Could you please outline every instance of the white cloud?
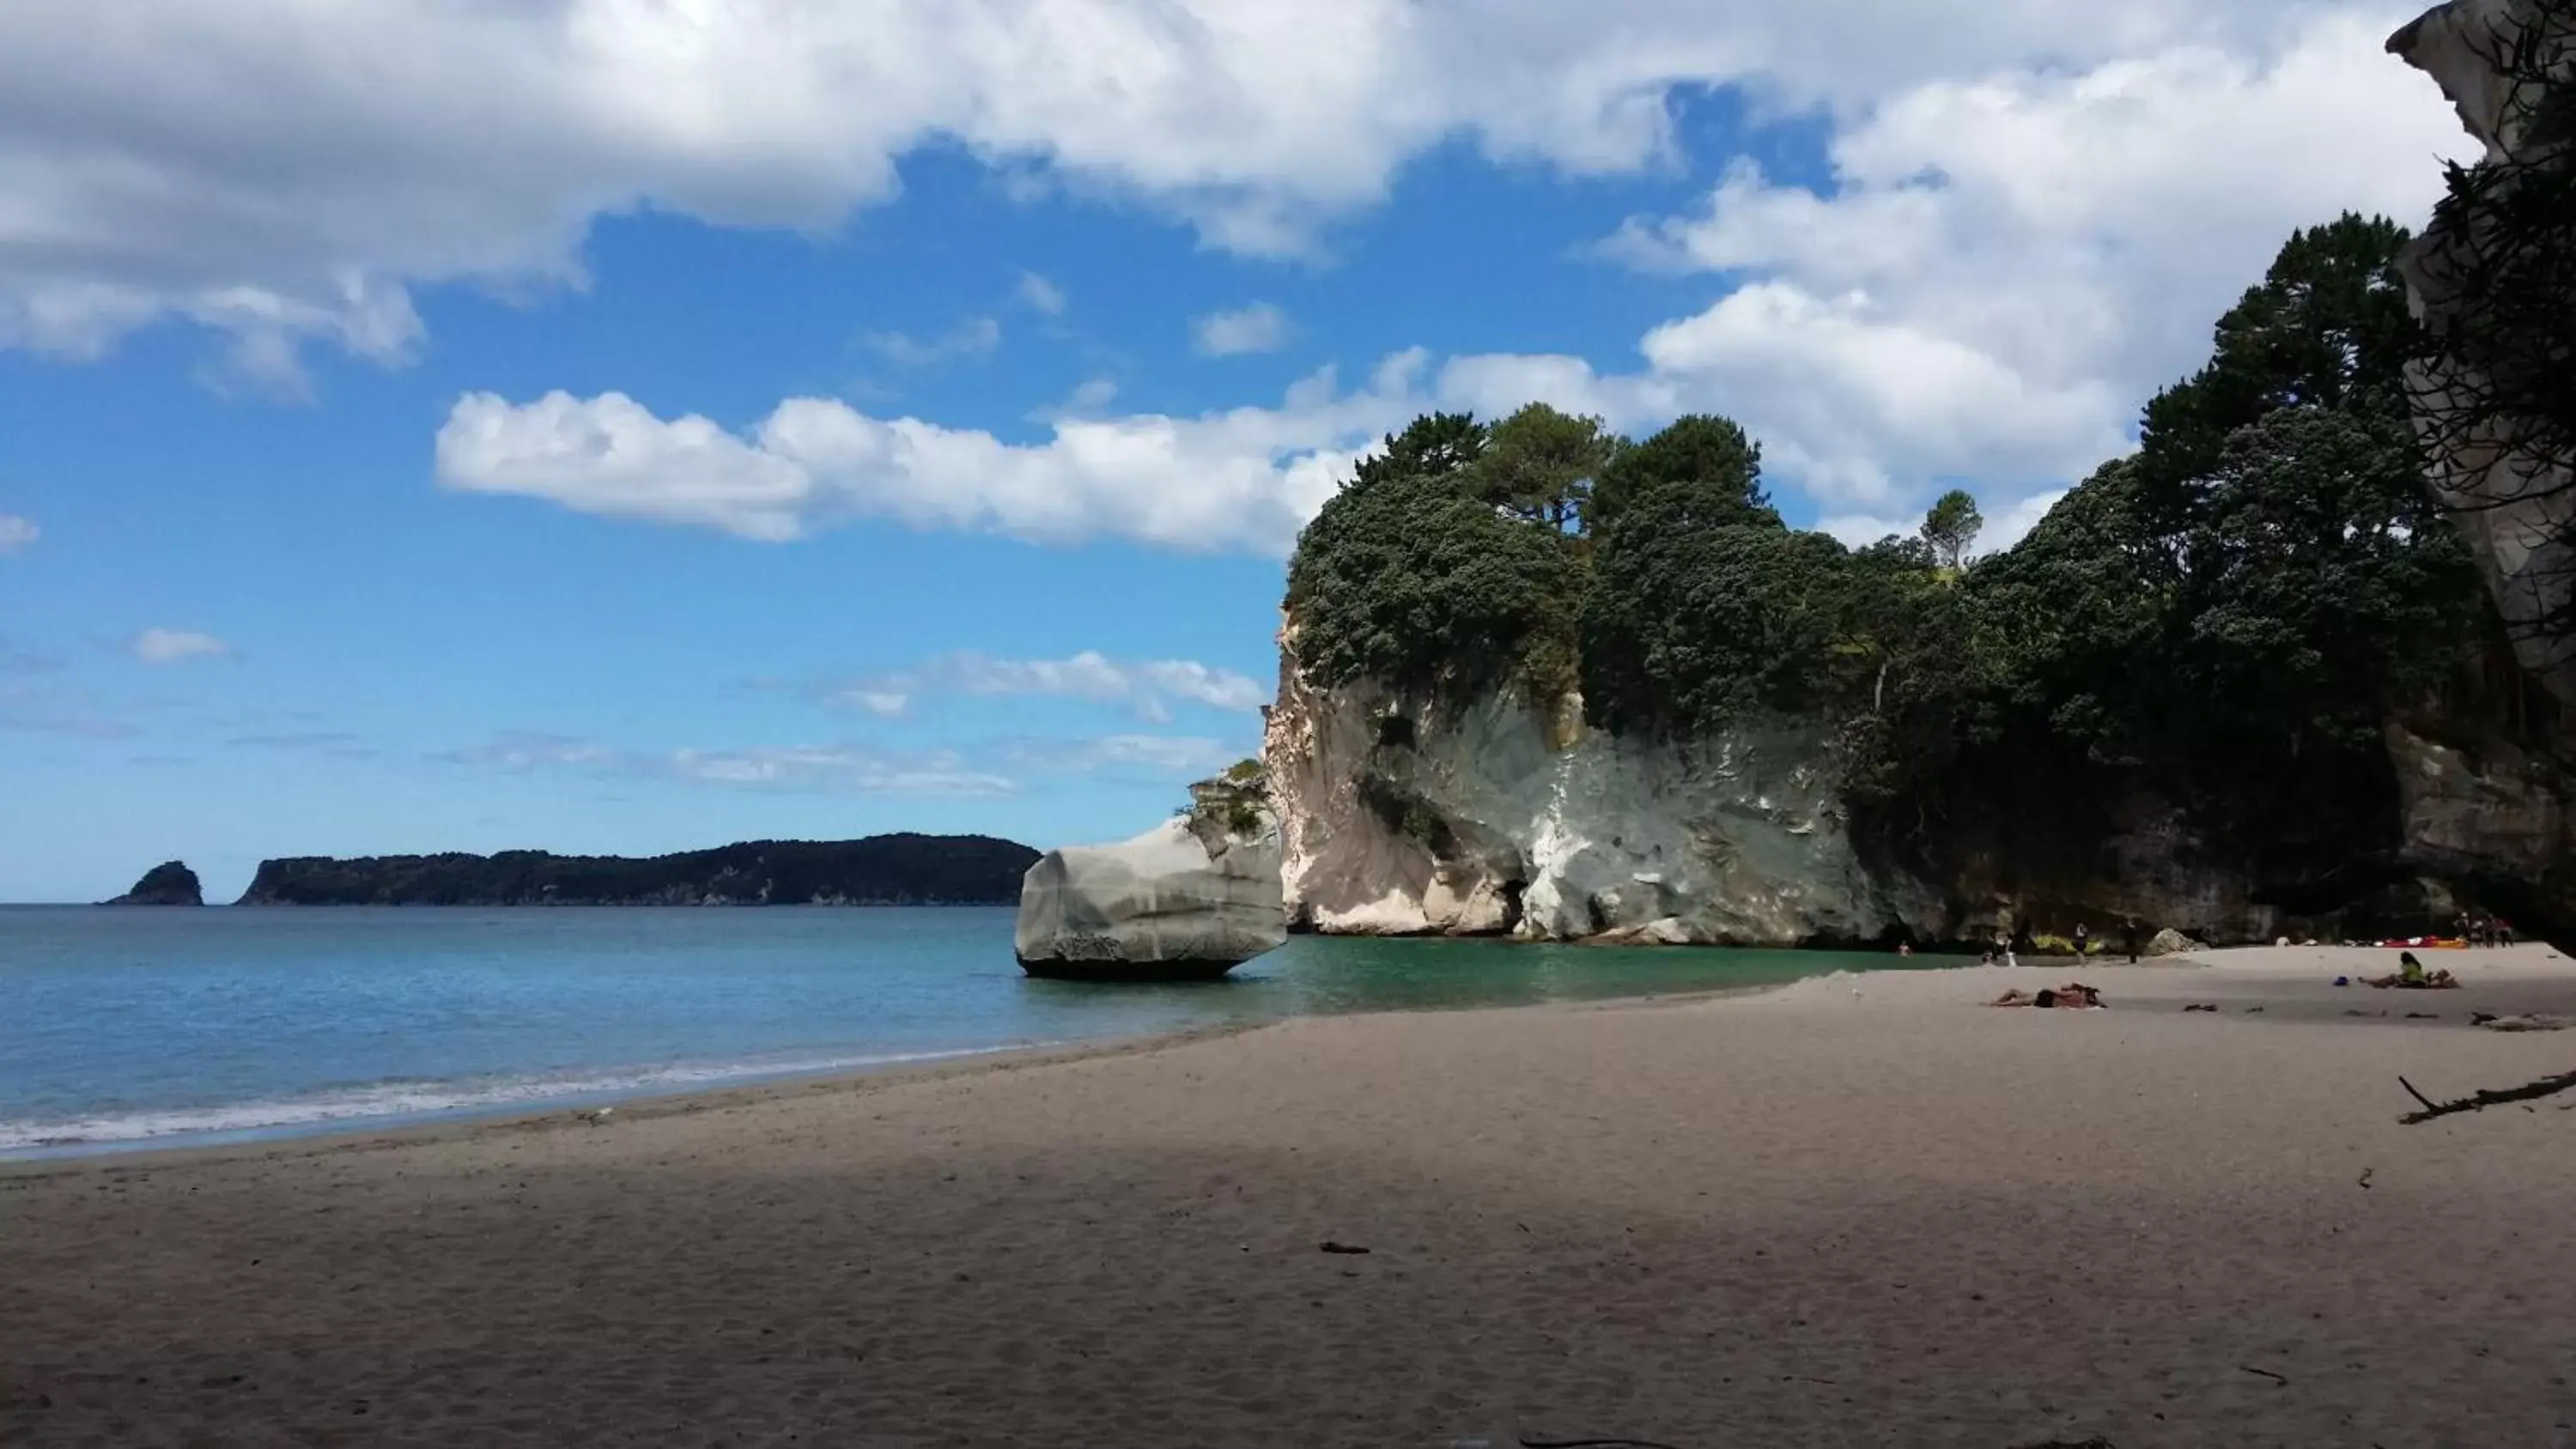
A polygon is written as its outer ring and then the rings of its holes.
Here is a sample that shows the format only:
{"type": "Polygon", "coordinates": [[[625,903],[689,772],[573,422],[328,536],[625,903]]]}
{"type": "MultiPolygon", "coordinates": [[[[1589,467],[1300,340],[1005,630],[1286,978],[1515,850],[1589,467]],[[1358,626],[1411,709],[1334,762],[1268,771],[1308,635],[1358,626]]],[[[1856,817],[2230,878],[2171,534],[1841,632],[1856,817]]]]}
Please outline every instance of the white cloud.
{"type": "Polygon", "coordinates": [[[874,350],[896,365],[907,367],[927,366],[955,359],[990,355],[998,346],[1002,336],[998,321],[989,316],[969,319],[939,338],[923,341],[898,331],[870,333],[864,340],[874,350]]]}
{"type": "MultiPolygon", "coordinates": [[[[1504,412],[1536,396],[1637,432],[1699,408],[1732,414],[1760,438],[1771,480],[1843,522],[1907,516],[1950,479],[1973,479],[1996,518],[2127,448],[2138,403],[2208,354],[2208,328],[2291,230],[2353,207],[2418,220],[2440,184],[2436,157],[2469,149],[2436,90],[2379,49],[2403,11],[2332,0],[2255,9],[2203,0],[2148,0],[2107,13],[2040,0],[1912,5],[1898,13],[1848,0],[1794,9],[1636,2],[1621,29],[1534,2],[1485,5],[1471,29],[1446,5],[1425,5],[1391,42],[1364,0],[1330,0],[1266,39],[1299,47],[1329,35],[1431,76],[1399,105],[1472,131],[1490,150],[1578,168],[1634,165],[1662,148],[1662,97],[1676,77],[1745,77],[1762,107],[1818,102],[1834,120],[1832,186],[1795,189],[1740,161],[1695,215],[1631,221],[1606,248],[1637,265],[1710,278],[1709,304],[1645,331],[1625,372],[1566,355],[1462,355],[1428,376],[1422,352],[1391,359],[1394,378],[1345,395],[1324,372],[1270,407],[1105,418],[1114,387],[1100,377],[1042,418],[1052,437],[1024,445],[911,417],[885,421],[828,399],[790,399],[744,433],[695,417],[662,418],[623,395],[461,398],[439,435],[440,477],[453,485],[779,540],[861,516],[1061,543],[1115,537],[1161,546],[1280,553],[1357,453],[1422,406],[1504,412]],[[1507,109],[1454,89],[1464,76],[1529,82],[1507,109]],[[1458,50],[1416,54],[1424,36],[1445,36],[1458,50]]],[[[1064,114],[1098,149],[992,148],[1017,166],[1109,155],[1212,205],[1189,213],[1214,233],[1287,229],[1305,162],[1357,165],[1390,130],[1268,132],[1248,151],[1162,171],[1157,135],[1114,130],[1113,117],[1064,114]]],[[[1172,51],[1143,46],[1117,106],[1164,87],[1172,51]]],[[[1115,31],[1129,16],[1116,0],[1065,0],[1115,31]]],[[[1184,46],[1231,44],[1250,21],[1214,23],[1184,46]]],[[[1217,104],[1258,110],[1274,75],[1217,104]]],[[[1261,338],[1232,323],[1212,338],[1226,348],[1261,338]]]]}
{"type": "Polygon", "coordinates": [[[1118,394],[1120,386],[1111,378],[1095,377],[1078,384],[1063,401],[1040,406],[1025,415],[1027,422],[1050,424],[1069,419],[1098,418],[1118,394]]]}
{"type": "MultiPolygon", "coordinates": [[[[532,731],[501,731],[485,743],[430,755],[434,761],[520,773],[561,770],[608,778],[663,781],[737,789],[797,793],[988,797],[1015,794],[1024,788],[1013,770],[1037,770],[1052,774],[1125,771],[1184,776],[1207,773],[1241,756],[1211,740],[1135,733],[1071,740],[1017,738],[982,742],[964,749],[898,751],[861,743],[640,750],[614,747],[588,738],[532,731]]],[[[0,727],[17,727],[5,709],[0,708],[0,727]]]]}
{"type": "Polygon", "coordinates": [[[1003,755],[1018,766],[1049,774],[1135,771],[1181,778],[1203,777],[1244,758],[1246,751],[1212,739],[1140,734],[1122,734],[1082,740],[1020,740],[1005,745],[1003,755]]]}
{"type": "Polygon", "coordinates": [[[1889,506],[1925,502],[1945,475],[1979,478],[1999,533],[2015,508],[2125,449],[2139,405],[2207,355],[2210,325],[2262,271],[2291,230],[2355,209],[2418,225],[2442,185],[2437,158],[2469,149],[2434,88],[2381,52],[2381,39],[2406,11],[2350,5],[2284,8],[2269,42],[2236,51],[2203,41],[2144,50],[2079,70],[1998,69],[1967,79],[1939,78],[1892,93],[1832,140],[1835,187],[1823,192],[1773,184],[1749,160],[1736,162],[1699,216],[1630,222],[1605,250],[1659,271],[1723,273],[1738,288],[1700,314],[1658,327],[1643,342],[1652,378],[1686,401],[1721,405],[1761,438],[1770,462],[1852,527],[1875,526],[1889,506]]]}
{"type": "Polygon", "coordinates": [[[1093,650],[1056,660],[1013,660],[966,651],[944,655],[907,670],[850,683],[823,683],[806,687],[826,702],[889,718],[902,716],[921,697],[944,694],[990,697],[1051,697],[1125,706],[1151,722],[1167,722],[1169,703],[1181,702],[1227,712],[1253,712],[1269,701],[1270,690],[1245,674],[1188,660],[1117,661],[1093,650]]]}
{"type": "Polygon", "coordinates": [[[1048,544],[1115,536],[1174,548],[1283,554],[1356,456],[1417,403],[1422,355],[1402,352],[1381,363],[1366,389],[1344,393],[1329,367],[1290,387],[1278,409],[1243,408],[1186,419],[1150,414],[1098,420],[1059,418],[1047,443],[1011,446],[983,431],[951,429],[912,418],[880,420],[833,399],[790,398],[744,436],[695,415],[665,421],[622,393],[581,400],[560,392],[520,406],[488,393],[460,398],[437,437],[437,475],[452,489],[542,497],[579,511],[717,528],[754,540],[784,541],[853,517],[883,518],[919,528],[988,531],[1048,544]]]}
{"type": "Polygon", "coordinates": [[[724,751],[678,750],[665,757],[638,759],[640,771],[695,782],[746,788],[904,795],[989,796],[1014,794],[1019,786],[1010,778],[993,772],[966,768],[955,753],[945,752],[909,759],[853,747],[767,747],[724,751]]]}
{"type": "Polygon", "coordinates": [[[41,529],[31,520],[20,516],[0,514],[0,555],[16,553],[34,545],[41,536],[41,529]]]}
{"type": "Polygon", "coordinates": [[[906,755],[859,746],[764,746],[711,750],[688,748],[658,752],[614,748],[589,738],[511,729],[496,733],[487,743],[433,754],[431,760],[521,773],[561,769],[622,778],[660,779],[749,789],[923,795],[994,795],[1015,791],[1014,781],[990,771],[969,768],[953,750],[906,755]]]}
{"type": "Polygon", "coordinates": [[[2021,499],[1989,518],[1973,550],[1977,556],[2007,551],[2029,534],[2057,503],[2067,495],[2070,489],[2053,489],[2021,499]]]}
{"type": "Polygon", "coordinates": [[[1061,315],[1068,307],[1068,298],[1061,288],[1047,278],[1033,271],[1023,271],[1020,275],[1016,294],[1027,305],[1044,314],[1051,316],[1061,315]]]}
{"type": "MultiPolygon", "coordinates": [[[[413,288],[465,279],[513,289],[584,284],[581,250],[594,219],[651,208],[725,225],[829,230],[899,191],[898,160],[922,145],[959,144],[1015,183],[1145,203],[1223,248],[1274,255],[1312,251],[1318,230],[1378,202],[1407,160],[1448,142],[1577,174],[1632,171],[1671,157],[1675,91],[1740,83],[1764,117],[1816,105],[1845,120],[1933,82],[2044,64],[2060,75],[2193,41],[2235,54],[2275,50],[2282,32],[2320,13],[2387,25],[2402,16],[2345,0],[2257,6],[2234,0],[2144,0],[2109,8],[2043,0],[1809,0],[1625,0],[1608,13],[1555,0],[1313,0],[1293,6],[1209,0],[884,0],[863,6],[628,0],[463,5],[437,0],[126,0],[121,3],[0,5],[0,344],[92,357],[138,326],[186,318],[231,338],[237,369],[295,388],[301,346],[317,341],[381,363],[401,362],[423,341],[413,288]]],[[[2262,138],[2211,124],[2222,171],[2262,138]]],[[[2404,109],[2439,111],[2430,87],[2411,79],[2404,109]]]]}
{"type": "Polygon", "coordinates": [[[198,658],[223,658],[232,655],[231,645],[206,633],[152,628],[141,632],[129,642],[129,652],[138,660],[149,665],[168,665],[198,658]]]}
{"type": "Polygon", "coordinates": [[[1202,315],[1192,320],[1193,345],[1202,356],[1221,357],[1275,351],[1285,346],[1291,334],[1290,320],[1282,310],[1270,303],[1256,302],[1239,309],[1202,315]]]}

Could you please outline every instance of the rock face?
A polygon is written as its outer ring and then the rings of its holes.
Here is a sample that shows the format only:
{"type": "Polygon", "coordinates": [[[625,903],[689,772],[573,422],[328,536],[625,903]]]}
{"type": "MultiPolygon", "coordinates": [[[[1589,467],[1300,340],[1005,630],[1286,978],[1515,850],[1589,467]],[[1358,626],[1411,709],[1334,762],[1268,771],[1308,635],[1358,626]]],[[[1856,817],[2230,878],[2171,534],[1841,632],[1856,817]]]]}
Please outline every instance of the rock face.
{"type": "Polygon", "coordinates": [[[2390,724],[2386,735],[2397,773],[2403,822],[2403,863],[2428,878],[2437,902],[2429,914],[2444,920],[2459,903],[2447,899],[2451,882],[2466,884],[2469,896],[2535,923],[2576,916],[2576,784],[2557,761],[2498,742],[2473,753],[2419,736],[2401,724],[2390,724]]]}
{"type": "Polygon", "coordinates": [[[1193,785],[1194,809],[1123,843],[1049,851],[1028,869],[1022,883],[1014,946],[1022,967],[1034,976],[1083,980],[1166,980],[1215,978],[1284,941],[1278,823],[1248,776],[1193,785]]]}
{"type": "Polygon", "coordinates": [[[204,904],[199,878],[182,862],[174,860],[160,864],[145,873],[127,893],[103,903],[112,906],[200,906],[204,904]]]}
{"type": "Polygon", "coordinates": [[[1529,939],[1607,938],[1657,944],[1792,945],[1818,938],[1873,939],[1893,926],[1946,936],[1944,903],[1918,882],[1873,871],[1854,852],[1826,759],[1824,733],[1795,723],[1674,746],[1617,738],[1582,726],[1580,702],[1570,697],[1548,716],[1511,697],[1489,695],[1458,706],[1401,698],[1371,684],[1318,691],[1299,676],[1290,638],[1264,750],[1283,835],[1284,901],[1295,927],[1345,935],[1509,935],[1529,939]]]}
{"type": "Polygon", "coordinates": [[[1290,928],[1332,934],[1505,936],[1639,945],[1861,943],[1898,931],[1919,941],[1980,941],[2027,932],[2069,933],[2080,922],[2112,941],[2125,920],[2217,945],[2264,942],[2289,929],[2334,936],[2347,915],[2355,921],[2443,920],[2469,900],[2539,919],[2576,895],[2576,790],[2558,764],[2497,744],[2469,752],[2391,724],[2386,737],[2401,796],[2390,870],[2413,877],[2339,910],[2297,917],[2265,898],[2220,842],[2203,838],[2172,807],[2142,796],[2125,804],[2105,837],[2064,853],[2007,838],[1959,851],[1934,881],[1868,858],[1856,847],[1833,772],[1826,723],[1788,719],[1706,740],[1662,744],[1610,736],[1581,724],[1579,699],[1546,716],[1507,695],[1487,695],[1464,703],[1407,699],[1373,683],[1318,690],[1300,677],[1290,632],[1265,748],[1290,928]]]}
{"type": "MultiPolygon", "coordinates": [[[[2539,452],[2505,425],[2472,423],[2460,405],[2483,390],[2486,380],[2472,371],[2417,367],[2408,376],[2419,426],[2432,455],[2430,481],[2478,559],[2523,665],[2560,700],[2576,706],[2576,635],[2528,627],[2565,610],[2576,591],[2576,551],[2568,544],[2576,519],[2576,458],[2539,452]]],[[[2538,18],[2534,0],[2449,0],[2395,33],[2387,48],[2435,80],[2486,153],[2482,169],[2524,157],[2532,86],[2506,73],[2497,60],[2538,18]]],[[[2463,305],[2456,280],[2479,249],[2479,238],[2457,234],[2454,221],[2438,218],[2401,258],[2413,312],[2435,333],[2475,338],[2475,313],[2463,305]]],[[[2562,47],[2561,63],[2576,63],[2575,47],[2562,47]]]]}

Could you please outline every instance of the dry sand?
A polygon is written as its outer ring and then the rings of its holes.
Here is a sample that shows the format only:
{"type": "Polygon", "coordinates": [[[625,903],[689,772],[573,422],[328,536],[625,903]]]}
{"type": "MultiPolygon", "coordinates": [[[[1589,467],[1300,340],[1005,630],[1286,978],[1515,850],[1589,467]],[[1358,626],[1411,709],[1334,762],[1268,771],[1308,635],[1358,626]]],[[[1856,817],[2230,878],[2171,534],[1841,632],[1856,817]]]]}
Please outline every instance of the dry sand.
{"type": "Polygon", "coordinates": [[[2470,983],[2448,994],[2328,988],[2335,969],[2388,969],[2394,953],[2226,952],[2213,966],[2033,967],[1823,979],[1764,996],[1669,1004],[1311,1020],[1169,1047],[926,1077],[812,1084],[622,1109],[601,1126],[553,1118],[251,1149],[16,1166],[0,1175],[0,1445],[1421,1445],[1631,1436],[1675,1446],[2023,1444],[2100,1435],[2116,1445],[2576,1445],[2576,1252],[2570,1252],[2576,1094],[2407,1127],[2399,1073],[2440,1097],[2576,1069],[2576,1033],[2504,1035],[2468,1027],[2469,1010],[2576,1010],[2576,971],[2541,948],[2428,956],[2470,983]],[[1983,999],[2077,974],[2105,991],[2103,1012],[1991,1011],[1983,999]]]}

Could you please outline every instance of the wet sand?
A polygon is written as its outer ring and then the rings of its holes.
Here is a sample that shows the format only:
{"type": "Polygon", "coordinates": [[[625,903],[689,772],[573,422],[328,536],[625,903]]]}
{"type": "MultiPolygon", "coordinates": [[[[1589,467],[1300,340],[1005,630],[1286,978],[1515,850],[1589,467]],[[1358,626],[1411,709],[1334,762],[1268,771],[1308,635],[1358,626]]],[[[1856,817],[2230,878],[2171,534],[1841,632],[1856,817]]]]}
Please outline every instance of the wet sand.
{"type": "Polygon", "coordinates": [[[0,1445],[1423,1445],[1626,1437],[1695,1446],[1847,1443],[2003,1446],[2102,1436],[2114,1444],[2576,1445],[2576,1254],[2567,1250],[2576,1093],[2407,1127],[2401,1075],[2439,1099],[2576,1069],[2576,1032],[2505,1035],[2468,1026],[2469,1011],[2576,1011],[2576,965],[2538,948],[2425,955],[2468,981],[2455,993],[2331,988],[2332,974],[2394,970],[2394,953],[2231,951],[2203,964],[2040,966],[1825,978],[1764,995],[1689,1002],[1307,1020],[1174,1044],[888,1078],[789,1085],[506,1123],[0,1168],[0,1445]],[[1987,1009],[1990,997],[2077,977],[2104,991],[2102,1012],[1987,1009]]]}

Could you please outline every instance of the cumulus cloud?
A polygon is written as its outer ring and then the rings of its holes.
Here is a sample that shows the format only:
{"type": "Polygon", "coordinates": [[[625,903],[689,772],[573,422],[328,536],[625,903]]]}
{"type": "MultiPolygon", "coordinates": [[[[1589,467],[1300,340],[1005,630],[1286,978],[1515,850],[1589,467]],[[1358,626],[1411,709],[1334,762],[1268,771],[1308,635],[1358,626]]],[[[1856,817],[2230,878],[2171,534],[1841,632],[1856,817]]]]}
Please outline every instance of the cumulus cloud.
{"type": "Polygon", "coordinates": [[[1012,446],[981,430],[954,429],[910,417],[882,421],[835,399],[790,398],[744,435],[697,415],[665,420],[622,393],[581,399],[559,391],[521,406],[484,392],[457,402],[436,440],[437,476],[451,489],[541,497],[578,511],[716,528],[758,541],[785,541],[850,518],[881,518],[918,528],[987,531],[1050,544],[1114,536],[1181,549],[1283,553],[1363,448],[1418,400],[1421,353],[1389,357],[1363,389],[1344,392],[1329,367],[1293,386],[1278,409],[1244,408],[1186,418],[1152,415],[1055,421],[1047,442],[1012,446]]]}
{"type": "Polygon", "coordinates": [[[134,658],[148,665],[170,665],[194,659],[231,657],[232,647],[219,638],[200,632],[151,628],[140,632],[129,641],[128,648],[134,658]]]}
{"type": "Polygon", "coordinates": [[[41,530],[34,522],[21,516],[0,514],[0,556],[20,552],[36,543],[41,535],[41,530]]]}
{"type": "Polygon", "coordinates": [[[1270,303],[1256,302],[1239,309],[1202,315],[1191,321],[1194,350],[1207,357],[1223,357],[1275,351],[1285,346],[1291,334],[1291,324],[1285,312],[1270,303]]]}
{"type": "Polygon", "coordinates": [[[1729,40],[1765,57],[1767,86],[1793,76],[1834,118],[1830,186],[1793,187],[1739,161],[1692,214],[1631,220],[1602,249],[1627,264],[1710,280],[1712,301],[1643,332],[1627,368],[1559,354],[1400,355],[1368,387],[1344,394],[1322,373],[1277,405],[1187,417],[1104,416],[1107,388],[1047,415],[1054,438],[1022,446],[916,419],[878,420],[838,403],[793,399],[742,435],[685,415],[667,422],[623,397],[461,400],[441,437],[442,476],[454,487],[544,496],[578,509],[710,526],[775,540],[862,516],[1060,543],[1107,536],[1178,548],[1282,553],[1358,452],[1423,407],[1466,407],[1492,416],[1537,398],[1638,433],[1697,409],[1736,416],[1761,442],[1774,486],[1806,497],[1838,533],[1906,519],[1954,480],[1971,480],[2000,538],[2031,504],[2128,448],[2141,402],[2206,356],[2210,324],[2261,271],[2289,231],[2354,208],[2418,221],[2441,185],[2436,159],[2468,148],[2437,92],[2379,49],[2399,13],[2357,3],[2214,9],[2148,4],[2076,23],[2035,2],[1973,17],[1930,6],[1874,17],[1847,74],[1828,74],[1810,16],[1792,33],[1752,16],[1729,40]],[[1873,48],[1900,35],[1920,51],[1908,58],[1873,48]]]}
{"type": "Polygon", "coordinates": [[[1407,160],[1445,142],[1583,175],[1636,169],[1671,155],[1675,90],[1741,82],[1773,112],[1815,105],[1845,116],[1907,86],[2034,61],[2077,68],[2187,38],[2253,47],[2312,5],[2248,6],[2232,0],[2143,0],[2107,9],[2048,0],[1810,0],[1625,0],[1614,19],[1554,0],[1314,0],[1289,7],[1214,0],[887,0],[865,6],[587,0],[479,6],[426,0],[128,0],[114,5],[0,5],[0,333],[0,344],[92,357],[135,328],[180,317],[220,331],[248,373],[295,379],[299,347],[317,341],[387,364],[413,355],[424,333],[411,290],[454,280],[581,285],[581,246],[595,218],[652,208],[723,225],[827,230],[898,191],[898,159],[924,144],[960,144],[1007,176],[1063,180],[1075,193],[1141,201],[1223,248],[1274,255],[1311,250],[1317,229],[1377,202],[1407,160]]]}
{"type": "Polygon", "coordinates": [[[1124,706],[1151,720],[1168,719],[1168,706],[1175,701],[1227,712],[1253,712],[1269,701],[1269,689],[1239,672],[1188,660],[1117,661],[1093,650],[1056,660],[1014,660],[968,651],[944,655],[907,670],[849,682],[819,682],[806,690],[825,702],[887,718],[903,716],[922,697],[947,694],[989,697],[1018,696],[1064,698],[1124,706]]]}
{"type": "Polygon", "coordinates": [[[2441,188],[2437,158],[2469,149],[2432,87],[2381,53],[2380,40],[2405,12],[2364,5],[2285,8],[2270,39],[2240,51],[2194,40],[2073,69],[2011,69],[1929,81],[1893,93],[1833,137],[1831,188],[1781,186],[1750,161],[1737,161],[1696,216],[1633,220],[1604,246],[1608,254],[1657,271],[1715,273],[1737,288],[1702,312],[1655,329],[1642,344],[1652,375],[1688,399],[1719,399],[1762,438],[1770,460],[1850,526],[1927,497],[1944,475],[1980,478],[1998,536],[2030,499],[2124,449],[2139,404],[2206,356],[2210,324],[2263,269],[2291,230],[2358,209],[2418,224],[2441,188]]]}

